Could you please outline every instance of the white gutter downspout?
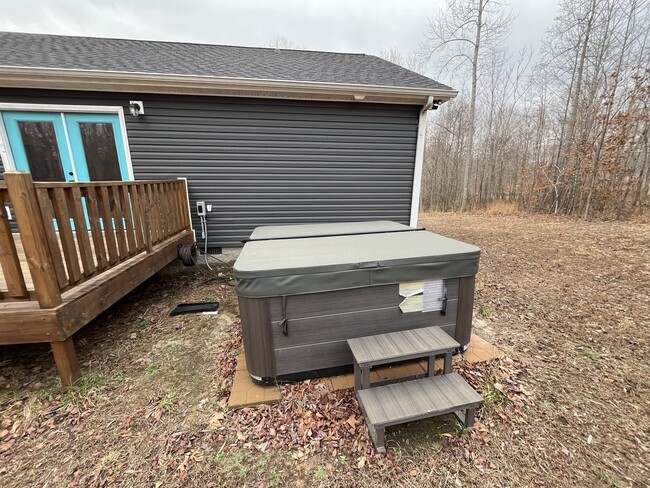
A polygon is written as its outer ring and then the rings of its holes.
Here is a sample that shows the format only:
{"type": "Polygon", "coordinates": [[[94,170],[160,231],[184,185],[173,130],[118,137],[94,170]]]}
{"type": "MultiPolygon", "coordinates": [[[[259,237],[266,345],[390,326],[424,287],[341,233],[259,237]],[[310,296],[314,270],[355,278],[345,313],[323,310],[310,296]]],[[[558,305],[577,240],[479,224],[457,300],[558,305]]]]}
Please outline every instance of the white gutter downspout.
{"type": "Polygon", "coordinates": [[[423,169],[424,151],[426,139],[427,112],[432,108],[434,101],[433,96],[429,96],[421,111],[420,110],[417,138],[416,146],[415,163],[412,190],[412,197],[410,219],[410,227],[417,227],[420,199],[422,175],[423,169]]]}

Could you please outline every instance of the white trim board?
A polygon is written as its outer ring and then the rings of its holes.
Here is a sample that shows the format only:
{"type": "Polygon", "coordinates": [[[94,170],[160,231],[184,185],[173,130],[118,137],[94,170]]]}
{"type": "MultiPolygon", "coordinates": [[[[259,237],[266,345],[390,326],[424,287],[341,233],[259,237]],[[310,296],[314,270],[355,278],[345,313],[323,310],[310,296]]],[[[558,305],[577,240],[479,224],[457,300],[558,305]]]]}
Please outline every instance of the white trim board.
{"type": "MultiPolygon", "coordinates": [[[[0,102],[0,112],[5,111],[40,112],[50,112],[61,113],[63,120],[66,113],[81,113],[116,114],[119,120],[120,128],[124,146],[128,177],[131,181],[135,180],[132,163],[123,107],[117,106],[77,105],[55,104],[8,103],[0,102]]],[[[6,161],[3,157],[3,164],[6,172],[8,170],[14,171],[16,169],[15,165],[9,144],[8,136],[5,128],[3,119],[0,115],[0,140],[5,148],[6,161]]],[[[67,132],[65,120],[64,121],[65,138],[68,145],[68,150],[71,155],[71,150],[69,138],[67,132]]],[[[71,156],[71,161],[74,167],[74,161],[71,156]]],[[[75,179],[77,173],[75,169],[75,179]]]]}
{"type": "Polygon", "coordinates": [[[416,147],[415,163],[412,187],[412,191],[411,208],[409,225],[412,227],[417,227],[420,200],[422,176],[423,168],[424,152],[426,140],[427,114],[434,102],[433,97],[429,97],[427,101],[420,112],[419,118],[416,147]]]}

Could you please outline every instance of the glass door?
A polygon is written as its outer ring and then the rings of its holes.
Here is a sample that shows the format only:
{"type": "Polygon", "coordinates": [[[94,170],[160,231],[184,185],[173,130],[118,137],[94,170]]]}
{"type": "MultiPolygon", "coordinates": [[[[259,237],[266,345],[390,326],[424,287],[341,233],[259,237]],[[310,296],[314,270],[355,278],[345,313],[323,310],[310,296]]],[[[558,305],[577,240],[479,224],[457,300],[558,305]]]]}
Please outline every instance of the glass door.
{"type": "Polygon", "coordinates": [[[58,113],[32,112],[3,112],[2,117],[7,135],[11,153],[17,170],[31,172],[34,181],[56,182],[69,181],[76,181],[75,170],[66,137],[66,131],[62,114],[58,113]]]}
{"type": "Polygon", "coordinates": [[[86,113],[76,113],[22,112],[4,111],[1,113],[8,138],[9,148],[17,170],[31,172],[34,181],[52,182],[67,181],[123,181],[131,179],[127,158],[126,147],[118,114],[86,113]]]}
{"type": "Polygon", "coordinates": [[[69,137],[71,153],[78,172],[76,181],[124,181],[130,179],[124,142],[118,116],[114,114],[77,114],[65,113],[64,117],[69,137]]]}

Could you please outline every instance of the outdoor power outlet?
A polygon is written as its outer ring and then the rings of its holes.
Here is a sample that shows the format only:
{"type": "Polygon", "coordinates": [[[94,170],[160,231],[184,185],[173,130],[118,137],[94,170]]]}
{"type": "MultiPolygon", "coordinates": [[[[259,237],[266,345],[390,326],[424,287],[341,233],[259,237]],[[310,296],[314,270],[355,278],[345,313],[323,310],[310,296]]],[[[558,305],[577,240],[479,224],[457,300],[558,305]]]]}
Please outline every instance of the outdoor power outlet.
{"type": "Polygon", "coordinates": [[[196,203],[197,215],[200,216],[205,216],[206,214],[206,206],[205,201],[197,201],[196,203]]]}

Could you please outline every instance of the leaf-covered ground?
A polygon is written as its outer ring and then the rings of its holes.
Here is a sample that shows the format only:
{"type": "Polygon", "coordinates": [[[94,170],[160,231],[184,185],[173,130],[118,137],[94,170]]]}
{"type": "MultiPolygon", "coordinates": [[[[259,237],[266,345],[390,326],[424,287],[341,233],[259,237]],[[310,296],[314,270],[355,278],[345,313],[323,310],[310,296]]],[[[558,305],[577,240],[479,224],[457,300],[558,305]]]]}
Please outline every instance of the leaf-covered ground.
{"type": "Polygon", "coordinates": [[[477,415],[477,428],[471,433],[459,431],[450,417],[388,429],[388,456],[375,456],[352,393],[329,391],[318,381],[284,385],[281,404],[229,411],[225,407],[240,345],[236,301],[233,289],[204,267],[156,277],[82,330],[76,339],[85,377],[69,391],[59,386],[48,347],[38,345],[0,347],[0,486],[332,486],[646,486],[650,473],[650,369],[648,333],[650,325],[650,224],[592,223],[541,217],[432,214],[420,220],[428,229],[481,246],[482,252],[475,307],[478,333],[507,352],[506,358],[472,366],[456,360],[455,366],[487,399],[477,415]],[[179,302],[217,300],[222,306],[218,316],[169,316],[169,311],[179,302]]]}

